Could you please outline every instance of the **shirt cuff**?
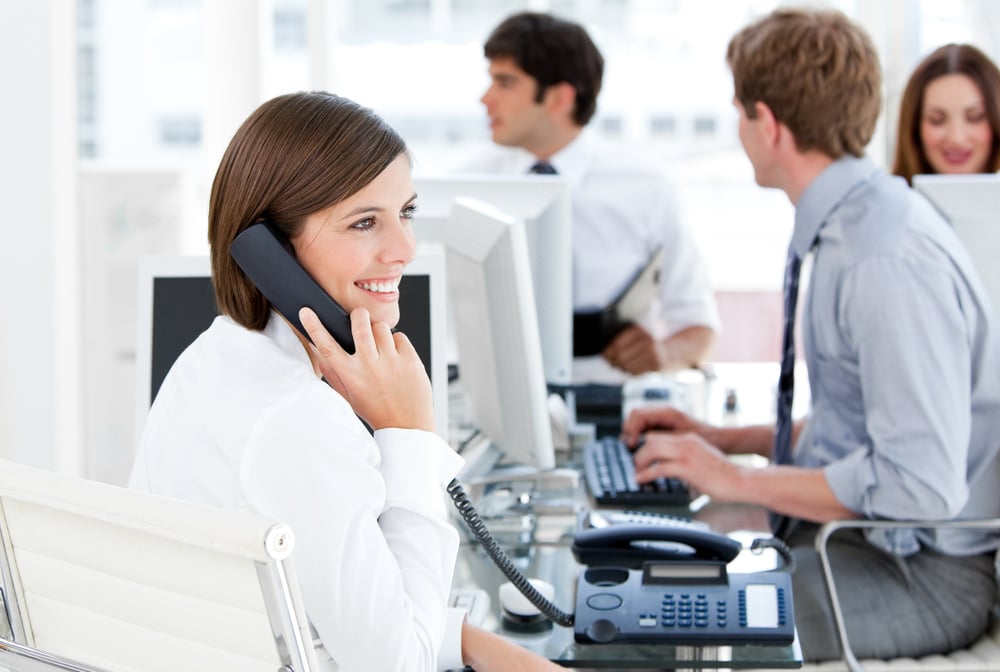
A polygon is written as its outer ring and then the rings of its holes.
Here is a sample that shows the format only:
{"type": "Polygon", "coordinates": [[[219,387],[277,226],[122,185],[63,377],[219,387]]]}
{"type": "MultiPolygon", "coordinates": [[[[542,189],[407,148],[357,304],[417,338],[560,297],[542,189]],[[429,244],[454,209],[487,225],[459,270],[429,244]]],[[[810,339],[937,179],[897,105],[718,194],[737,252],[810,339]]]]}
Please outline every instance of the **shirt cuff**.
{"type": "Polygon", "coordinates": [[[466,615],[466,610],[459,608],[451,607],[447,610],[444,634],[438,654],[438,670],[463,670],[465,666],[462,659],[461,646],[461,638],[462,628],[466,615]]]}
{"type": "Polygon", "coordinates": [[[382,460],[380,470],[386,486],[387,500],[394,502],[427,502],[429,497],[437,501],[441,498],[440,486],[445,486],[455,477],[464,463],[463,459],[442,439],[434,433],[421,430],[390,428],[375,431],[374,438],[379,446],[382,460]]]}
{"type": "Polygon", "coordinates": [[[717,308],[704,306],[692,306],[688,308],[676,309],[669,311],[665,311],[664,315],[666,323],[668,337],[690,327],[707,327],[717,332],[721,331],[721,322],[717,308]]]}
{"type": "Polygon", "coordinates": [[[824,467],[823,472],[828,484],[836,498],[847,508],[866,517],[873,517],[870,493],[872,488],[876,485],[877,481],[870,462],[867,448],[859,448],[840,459],[824,467]]]}

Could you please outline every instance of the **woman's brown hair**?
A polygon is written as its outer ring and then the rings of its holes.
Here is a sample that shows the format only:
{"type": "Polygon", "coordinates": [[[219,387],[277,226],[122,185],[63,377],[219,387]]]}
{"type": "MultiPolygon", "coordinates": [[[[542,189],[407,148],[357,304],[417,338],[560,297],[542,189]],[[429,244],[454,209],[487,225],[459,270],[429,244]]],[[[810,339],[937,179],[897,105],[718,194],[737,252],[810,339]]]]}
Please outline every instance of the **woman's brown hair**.
{"type": "Polygon", "coordinates": [[[218,309],[246,328],[260,331],[267,323],[271,305],[236,264],[228,251],[237,234],[262,218],[271,221],[291,239],[298,234],[306,216],[344,200],[368,185],[407,149],[402,138],[375,113],[348,99],[324,92],[303,92],[279,96],[260,105],[240,127],[227,147],[213,181],[209,207],[208,235],[211,251],[212,277],[218,309]]]}
{"type": "Polygon", "coordinates": [[[986,113],[992,132],[992,146],[985,171],[994,172],[1000,170],[1000,70],[983,52],[973,46],[965,44],[947,44],[937,49],[924,59],[914,70],[904,90],[900,108],[895,155],[892,172],[910,182],[914,174],[928,174],[936,172],[928,161],[920,135],[920,123],[923,112],[923,99],[926,88],[932,81],[942,76],[952,74],[964,74],[974,82],[982,95],[986,113]]]}

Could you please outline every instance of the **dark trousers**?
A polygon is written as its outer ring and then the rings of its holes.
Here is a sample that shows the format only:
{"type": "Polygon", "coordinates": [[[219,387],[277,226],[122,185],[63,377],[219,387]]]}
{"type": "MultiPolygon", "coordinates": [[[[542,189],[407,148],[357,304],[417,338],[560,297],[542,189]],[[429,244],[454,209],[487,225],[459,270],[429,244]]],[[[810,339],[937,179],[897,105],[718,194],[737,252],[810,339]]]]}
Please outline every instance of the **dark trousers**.
{"type": "MultiPolygon", "coordinates": [[[[866,542],[859,530],[842,530],[829,540],[830,561],[847,629],[849,643],[857,658],[879,658],[916,657],[963,648],[977,639],[988,627],[990,612],[997,599],[997,582],[994,553],[958,558],[928,550],[903,558],[886,553],[866,542]]],[[[800,524],[787,541],[794,551],[797,566],[793,579],[793,594],[797,630],[805,661],[815,661],[841,658],[841,653],[818,558],[812,542],[818,529],[815,525],[800,524]]]]}

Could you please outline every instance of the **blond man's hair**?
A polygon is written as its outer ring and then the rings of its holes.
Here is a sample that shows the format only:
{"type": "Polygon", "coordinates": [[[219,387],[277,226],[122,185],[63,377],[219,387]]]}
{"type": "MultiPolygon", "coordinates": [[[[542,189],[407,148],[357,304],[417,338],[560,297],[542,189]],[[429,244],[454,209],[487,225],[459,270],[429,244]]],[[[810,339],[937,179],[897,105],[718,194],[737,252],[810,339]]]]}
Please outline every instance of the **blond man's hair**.
{"type": "Polygon", "coordinates": [[[836,160],[845,155],[861,156],[872,137],[882,104],[881,69],[876,50],[868,34],[838,10],[779,9],[742,29],[730,40],[726,59],[733,74],[735,98],[751,119],[756,118],[756,102],[763,102],[792,133],[800,151],[816,150],[836,160]]]}

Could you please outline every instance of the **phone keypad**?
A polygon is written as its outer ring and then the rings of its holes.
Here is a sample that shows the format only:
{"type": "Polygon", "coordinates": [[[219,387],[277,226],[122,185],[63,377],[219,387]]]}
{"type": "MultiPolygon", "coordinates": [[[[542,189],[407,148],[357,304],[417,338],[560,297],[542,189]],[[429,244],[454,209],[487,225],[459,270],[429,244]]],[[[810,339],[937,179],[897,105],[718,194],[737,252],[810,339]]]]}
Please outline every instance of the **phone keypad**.
{"type": "MultiPolygon", "coordinates": [[[[664,627],[699,628],[708,628],[711,618],[708,596],[704,593],[698,593],[693,596],[688,593],[681,593],[677,598],[671,593],[665,593],[661,602],[660,622],[664,627]]],[[[720,627],[725,627],[727,620],[727,605],[725,600],[718,600],[715,606],[716,624],[720,627]]]]}

